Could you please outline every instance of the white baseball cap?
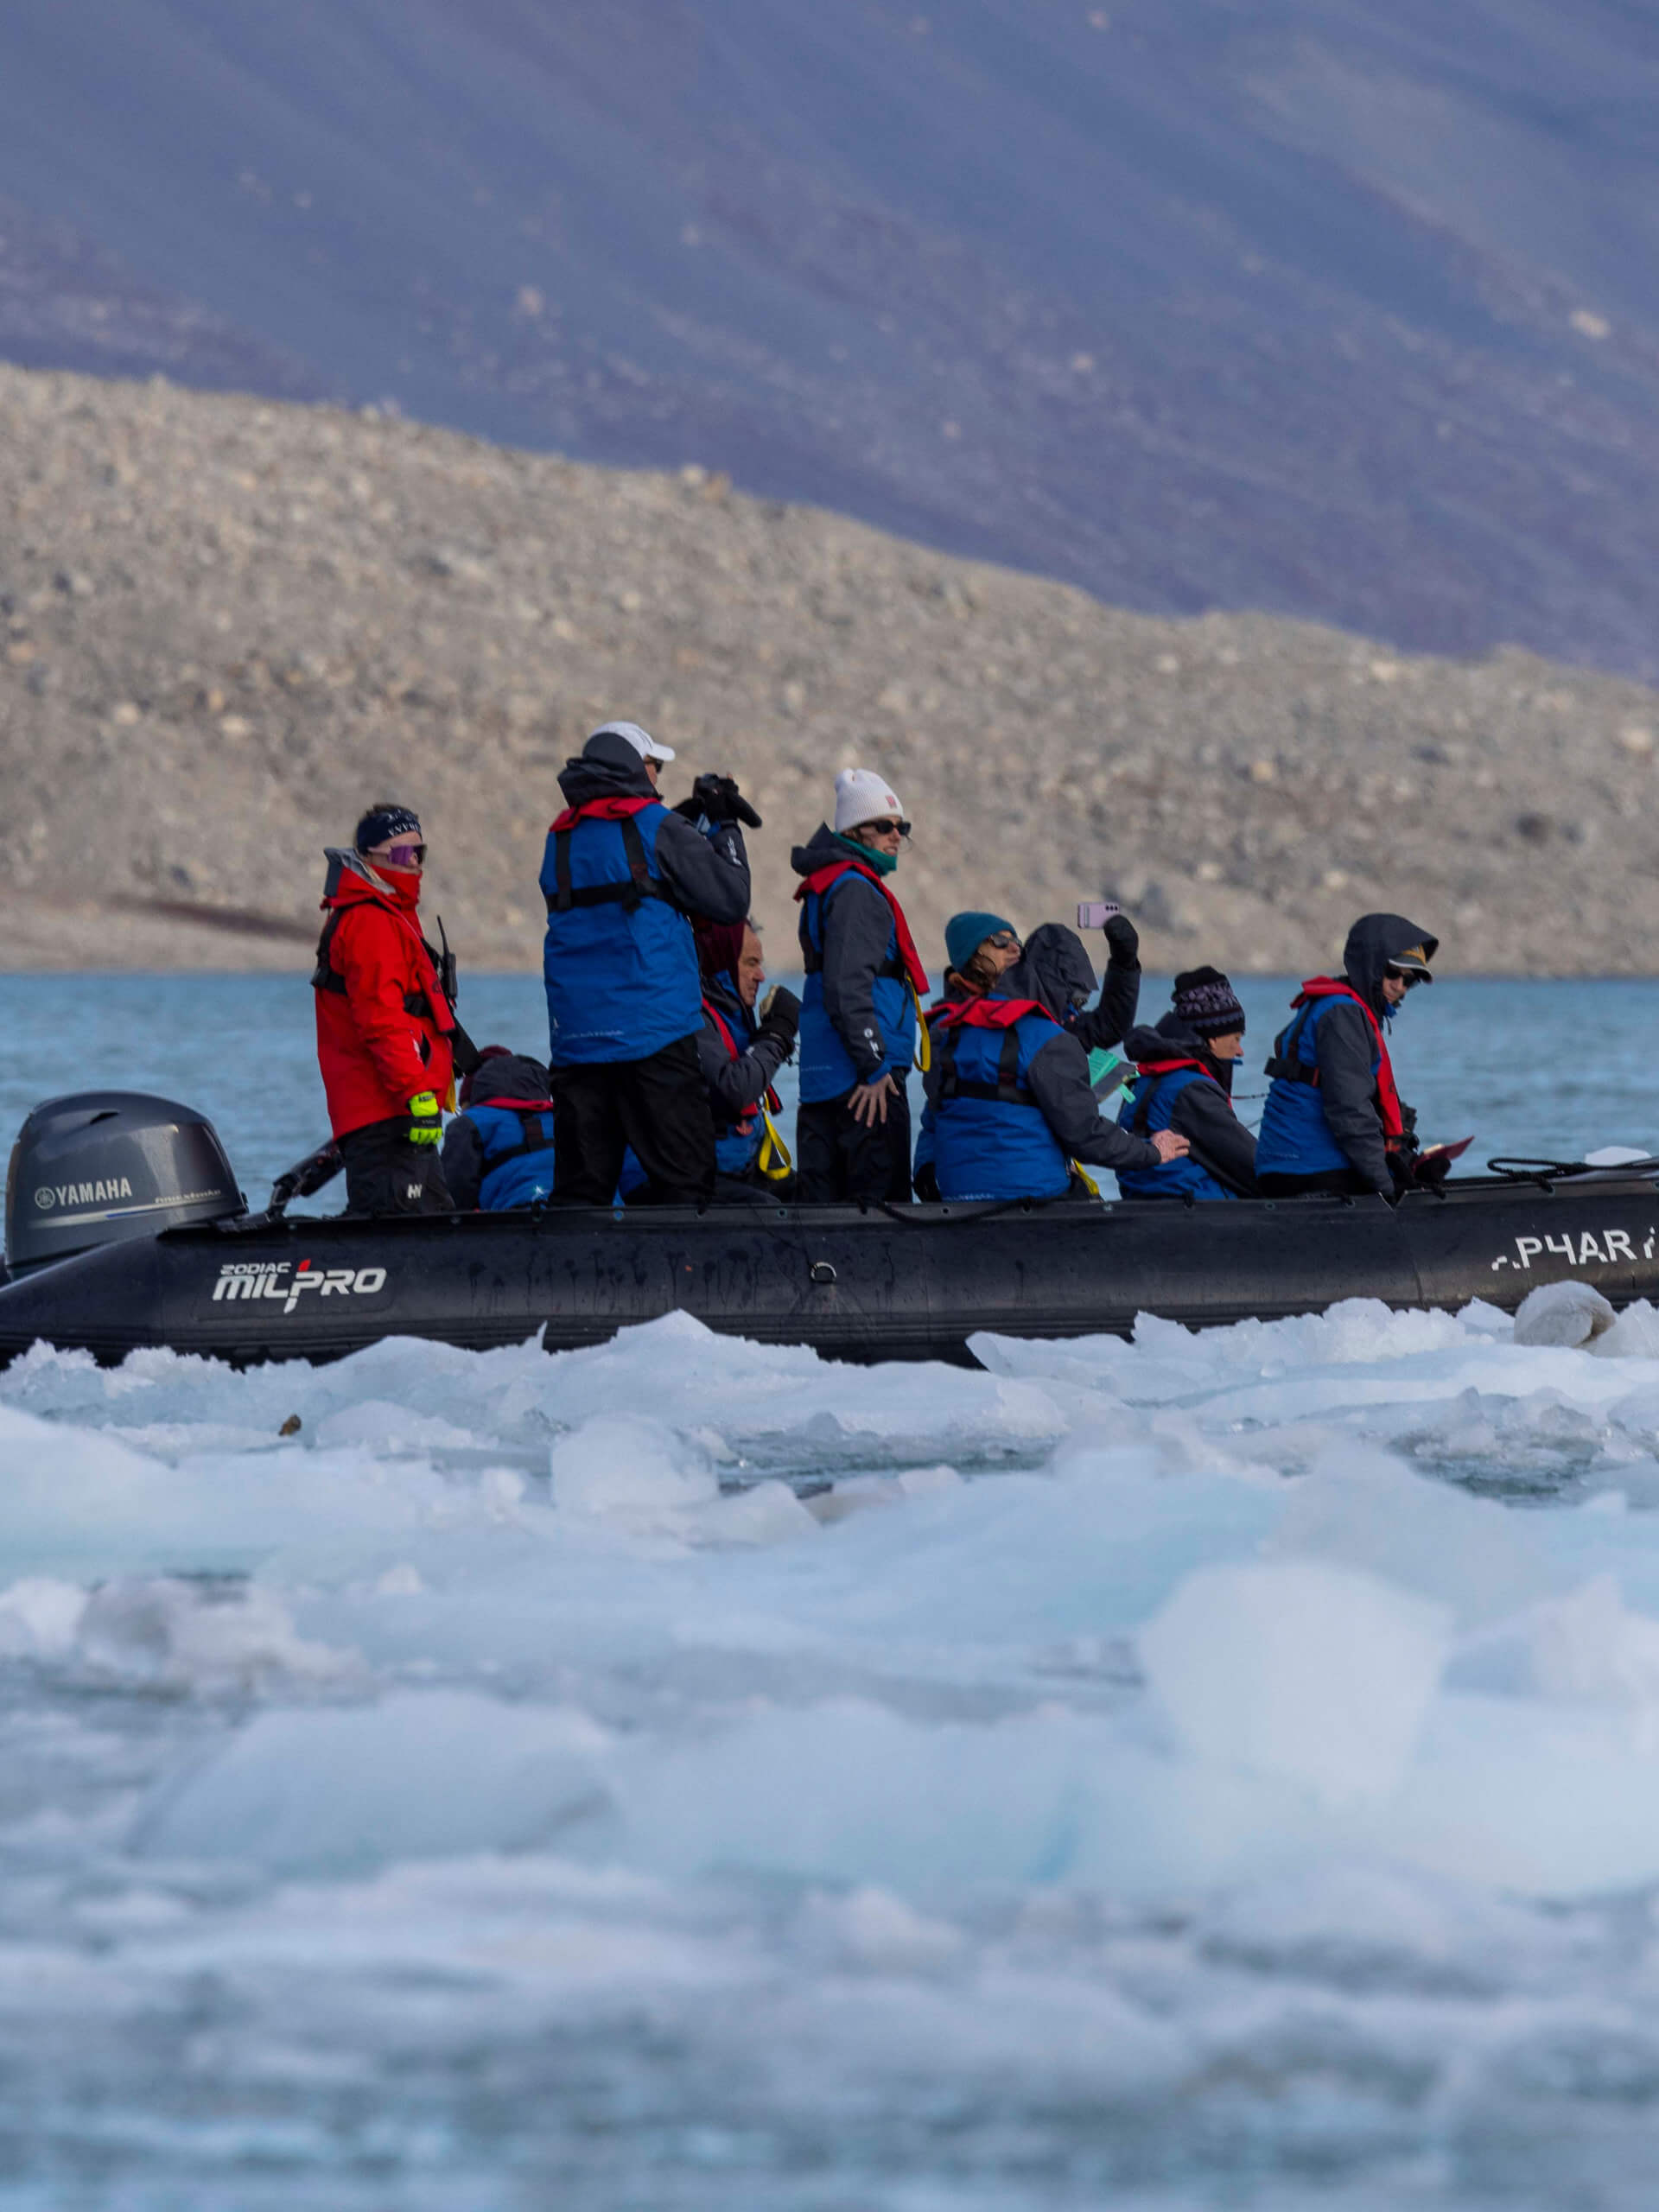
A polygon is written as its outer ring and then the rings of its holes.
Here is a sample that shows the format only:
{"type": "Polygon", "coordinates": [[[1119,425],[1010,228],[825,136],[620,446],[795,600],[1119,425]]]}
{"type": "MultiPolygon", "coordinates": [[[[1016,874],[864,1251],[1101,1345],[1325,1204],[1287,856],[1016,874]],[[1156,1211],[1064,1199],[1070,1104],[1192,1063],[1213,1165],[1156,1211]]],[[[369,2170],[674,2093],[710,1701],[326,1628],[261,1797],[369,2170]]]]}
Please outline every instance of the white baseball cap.
{"type": "Polygon", "coordinates": [[[840,833],[885,816],[903,819],[903,810],[897,797],[885,779],[871,770],[848,769],[838,772],[835,782],[834,830],[840,833]]]}
{"type": "Polygon", "coordinates": [[[640,726],[632,721],[622,721],[606,723],[591,734],[588,743],[595,737],[610,734],[620,737],[635,751],[642,760],[652,760],[664,763],[672,762],[676,757],[675,751],[658,743],[640,726]]]}

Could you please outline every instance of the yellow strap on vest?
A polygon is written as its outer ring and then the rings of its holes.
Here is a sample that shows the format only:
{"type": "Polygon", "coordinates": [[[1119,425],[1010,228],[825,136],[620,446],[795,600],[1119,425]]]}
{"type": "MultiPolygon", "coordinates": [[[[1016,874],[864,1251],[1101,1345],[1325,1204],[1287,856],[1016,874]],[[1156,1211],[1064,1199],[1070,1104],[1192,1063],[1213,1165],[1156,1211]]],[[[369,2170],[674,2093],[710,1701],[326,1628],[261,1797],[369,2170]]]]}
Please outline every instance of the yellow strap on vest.
{"type": "Polygon", "coordinates": [[[913,984],[908,986],[915,1014],[917,1035],[913,1062],[916,1070],[925,1076],[931,1069],[931,1033],[913,984]]]}
{"type": "Polygon", "coordinates": [[[1081,1180],[1093,1197],[1097,1199],[1102,1196],[1099,1184],[1078,1161],[1072,1160],[1070,1163],[1071,1172],[1081,1180]]]}
{"type": "Polygon", "coordinates": [[[785,1142],[763,1101],[760,1106],[766,1133],[757,1156],[756,1163],[760,1174],[767,1179],[779,1181],[785,1179],[792,1171],[792,1159],[785,1142]]]}

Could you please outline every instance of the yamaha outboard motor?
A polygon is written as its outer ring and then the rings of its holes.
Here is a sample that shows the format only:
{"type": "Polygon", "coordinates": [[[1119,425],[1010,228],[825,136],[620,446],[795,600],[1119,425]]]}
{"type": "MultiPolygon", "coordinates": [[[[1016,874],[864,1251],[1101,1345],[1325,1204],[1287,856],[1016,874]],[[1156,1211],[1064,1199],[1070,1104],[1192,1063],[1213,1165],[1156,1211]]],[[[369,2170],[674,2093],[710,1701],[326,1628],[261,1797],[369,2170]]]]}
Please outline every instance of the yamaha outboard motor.
{"type": "Polygon", "coordinates": [[[86,1091],[45,1103],[30,1112],[11,1150],[6,1188],[5,1255],[13,1275],[102,1244],[149,1236],[171,1227],[213,1222],[245,1211],[226,1153],[211,1123],[194,1109],[165,1099],[122,1091],[86,1091]]]}

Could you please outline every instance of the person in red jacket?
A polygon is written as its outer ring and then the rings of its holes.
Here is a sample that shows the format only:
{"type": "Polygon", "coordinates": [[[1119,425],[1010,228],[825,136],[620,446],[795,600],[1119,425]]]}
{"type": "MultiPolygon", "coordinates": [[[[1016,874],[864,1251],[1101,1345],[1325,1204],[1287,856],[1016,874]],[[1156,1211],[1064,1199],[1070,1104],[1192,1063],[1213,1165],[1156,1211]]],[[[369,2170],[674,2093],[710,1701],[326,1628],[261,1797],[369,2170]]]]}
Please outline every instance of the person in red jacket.
{"type": "Polygon", "coordinates": [[[365,1214],[448,1212],[454,1207],[440,1165],[441,1107],[453,1104],[454,1046],[460,1032],[442,984],[440,957],[424,940],[416,918],[426,849],[416,814],[384,802],[371,808],[359,823],[353,849],[327,849],[328,872],[321,905],[326,913],[314,976],[319,1059],[334,1139],[346,1166],[348,1212],[365,1214]]]}

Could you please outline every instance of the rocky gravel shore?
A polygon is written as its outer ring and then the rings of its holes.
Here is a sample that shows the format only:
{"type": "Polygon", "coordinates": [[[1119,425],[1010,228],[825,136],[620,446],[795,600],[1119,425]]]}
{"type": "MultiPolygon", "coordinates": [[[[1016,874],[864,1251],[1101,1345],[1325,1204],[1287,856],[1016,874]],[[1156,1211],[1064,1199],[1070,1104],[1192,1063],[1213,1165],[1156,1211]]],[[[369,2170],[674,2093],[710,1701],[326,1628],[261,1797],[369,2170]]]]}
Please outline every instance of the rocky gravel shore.
{"type": "Polygon", "coordinates": [[[939,556],[823,512],[741,498],[717,475],[607,471],[372,416],[0,367],[0,963],[10,967],[306,967],[326,844],[343,839],[365,801],[391,794],[420,808],[432,846],[432,905],[474,966],[533,966],[542,932],[537,876],[559,766],[599,718],[626,714],[680,749],[668,796],[704,766],[736,773],[766,819],[753,842],[758,913],[782,951],[794,932],[787,849],[821,818],[832,772],[856,761],[887,772],[917,827],[898,882],[936,966],[944,916],[962,904],[1004,911],[1027,926],[1109,889],[1140,919],[1149,964],[1306,970],[1327,964],[1354,912],[1397,907],[1443,936],[1449,967],[1493,971],[1648,972],[1659,964],[1659,696],[1637,684],[1506,651],[1475,664],[1412,658],[1331,630],[1252,615],[1165,621],[1115,611],[1065,586],[939,556]]]}

